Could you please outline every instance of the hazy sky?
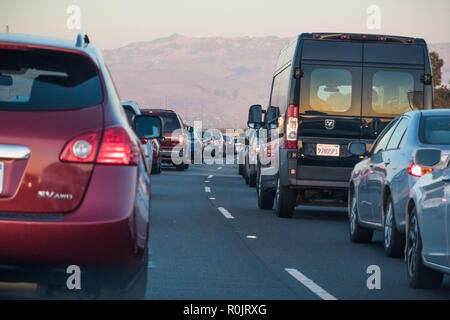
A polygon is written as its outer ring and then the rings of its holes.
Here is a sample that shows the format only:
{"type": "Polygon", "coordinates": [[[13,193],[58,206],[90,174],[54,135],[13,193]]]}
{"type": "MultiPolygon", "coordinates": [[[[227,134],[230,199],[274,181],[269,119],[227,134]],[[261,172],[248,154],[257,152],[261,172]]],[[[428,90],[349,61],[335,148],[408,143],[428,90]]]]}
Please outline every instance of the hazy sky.
{"type": "Polygon", "coordinates": [[[0,30],[4,31],[7,24],[12,32],[37,34],[70,38],[74,38],[78,30],[70,30],[65,26],[70,15],[66,12],[69,5],[77,5],[81,10],[81,29],[89,34],[92,41],[103,49],[119,47],[135,41],[146,41],[176,33],[192,37],[205,36],[260,36],[273,35],[283,37],[292,37],[302,32],[325,31],[342,32],[378,33],[424,37],[429,43],[450,42],[450,0],[444,0],[315,0],[309,1],[295,0],[131,0],[0,0],[0,30]],[[366,11],[370,5],[377,5],[381,10],[381,30],[369,30],[366,23],[369,16],[366,11]]]}

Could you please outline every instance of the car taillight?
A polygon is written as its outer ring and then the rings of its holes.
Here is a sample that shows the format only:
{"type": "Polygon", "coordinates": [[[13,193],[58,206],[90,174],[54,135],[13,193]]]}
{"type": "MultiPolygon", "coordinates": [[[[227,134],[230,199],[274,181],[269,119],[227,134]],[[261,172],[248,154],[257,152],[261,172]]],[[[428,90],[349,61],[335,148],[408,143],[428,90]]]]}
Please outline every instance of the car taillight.
{"type": "Polygon", "coordinates": [[[137,165],[139,158],[139,149],[135,142],[132,141],[128,133],[123,127],[118,126],[116,127],[110,127],[105,129],[102,141],[97,159],[97,163],[104,164],[127,165],[137,165]]]}
{"type": "Polygon", "coordinates": [[[184,136],[180,134],[178,137],[178,140],[181,145],[184,141],[184,136]]]}
{"type": "Polygon", "coordinates": [[[407,168],[407,170],[408,174],[409,174],[416,177],[422,177],[422,176],[432,172],[433,170],[433,169],[428,167],[424,167],[420,165],[416,164],[413,164],[407,168]]]}
{"type": "Polygon", "coordinates": [[[272,156],[272,150],[271,145],[266,145],[264,148],[266,156],[268,157],[266,158],[271,158],[272,156]]]}
{"type": "Polygon", "coordinates": [[[290,105],[287,110],[286,124],[285,133],[285,148],[288,149],[296,149],[297,147],[298,133],[298,106],[292,105],[290,105]]]}
{"type": "Polygon", "coordinates": [[[99,142],[101,135],[101,131],[95,131],[82,134],[71,140],[67,143],[62,152],[60,156],[60,160],[66,162],[74,162],[91,163],[95,162],[95,158],[98,148],[99,142]]]}

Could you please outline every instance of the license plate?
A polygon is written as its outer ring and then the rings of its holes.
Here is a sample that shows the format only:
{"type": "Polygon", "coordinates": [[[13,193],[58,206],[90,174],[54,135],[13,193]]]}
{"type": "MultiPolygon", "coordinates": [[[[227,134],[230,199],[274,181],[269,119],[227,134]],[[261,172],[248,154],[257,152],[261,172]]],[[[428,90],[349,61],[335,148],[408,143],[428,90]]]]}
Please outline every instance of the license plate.
{"type": "Polygon", "coordinates": [[[3,187],[4,175],[4,163],[2,162],[0,162],[0,195],[3,191],[3,187]]]}
{"type": "Polygon", "coordinates": [[[319,156],[335,157],[339,157],[340,155],[340,146],[338,145],[318,144],[317,143],[316,150],[316,155],[319,156]]]}

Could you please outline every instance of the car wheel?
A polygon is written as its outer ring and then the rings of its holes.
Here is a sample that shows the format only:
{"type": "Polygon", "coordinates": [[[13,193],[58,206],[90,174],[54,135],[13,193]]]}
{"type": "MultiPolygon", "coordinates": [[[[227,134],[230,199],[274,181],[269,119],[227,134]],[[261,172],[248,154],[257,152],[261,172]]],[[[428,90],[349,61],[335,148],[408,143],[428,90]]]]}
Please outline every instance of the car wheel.
{"type": "Polygon", "coordinates": [[[184,171],[185,169],[185,165],[183,164],[179,165],[176,165],[176,171],[184,171]]]}
{"type": "Polygon", "coordinates": [[[255,172],[254,174],[250,174],[248,180],[249,180],[248,185],[249,183],[249,187],[254,188],[256,187],[257,180],[257,176],[255,172]]]}
{"type": "Polygon", "coordinates": [[[396,223],[392,199],[390,195],[389,195],[385,204],[384,231],[384,248],[385,254],[389,257],[400,257],[403,255],[405,246],[405,236],[398,231],[396,223]]]}
{"type": "Polygon", "coordinates": [[[244,166],[243,164],[239,164],[238,169],[238,174],[242,176],[243,176],[244,172],[244,166]]]}
{"type": "Polygon", "coordinates": [[[273,191],[264,190],[262,185],[262,181],[261,174],[258,174],[258,185],[257,189],[258,193],[258,207],[261,209],[266,210],[270,210],[273,208],[275,196],[275,192],[273,191]]]}
{"type": "Polygon", "coordinates": [[[297,192],[288,188],[281,186],[280,178],[277,179],[277,184],[275,198],[275,204],[276,208],[277,216],[281,218],[292,218],[294,210],[296,203],[297,192]]]}
{"type": "Polygon", "coordinates": [[[152,165],[152,169],[151,173],[154,174],[160,174],[161,172],[161,162],[160,159],[157,163],[152,165]]]}
{"type": "Polygon", "coordinates": [[[185,164],[185,166],[184,164],[185,170],[189,169],[189,164],[185,164]]]}
{"type": "Polygon", "coordinates": [[[367,243],[371,241],[373,236],[373,230],[365,228],[360,226],[359,221],[359,216],[357,202],[357,198],[356,194],[352,189],[351,194],[351,198],[349,202],[349,208],[348,206],[349,214],[349,232],[351,241],[355,243],[367,243]]]}
{"type": "Polygon", "coordinates": [[[416,210],[415,207],[411,213],[409,220],[409,228],[406,243],[406,260],[407,276],[410,286],[414,288],[433,289],[437,289],[441,286],[443,278],[443,274],[427,267],[423,264],[422,255],[422,241],[419,228],[416,210]]]}

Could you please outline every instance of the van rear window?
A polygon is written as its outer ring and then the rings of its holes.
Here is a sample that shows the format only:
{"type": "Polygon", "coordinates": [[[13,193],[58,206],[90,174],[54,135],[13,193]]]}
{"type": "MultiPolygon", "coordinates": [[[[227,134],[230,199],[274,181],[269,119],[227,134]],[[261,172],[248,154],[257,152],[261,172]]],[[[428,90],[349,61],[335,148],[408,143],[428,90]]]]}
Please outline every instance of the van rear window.
{"type": "Polygon", "coordinates": [[[0,49],[0,110],[54,110],[77,109],[100,104],[103,99],[102,89],[97,69],[89,59],[79,54],[41,49],[19,50],[0,49]]]}
{"type": "Polygon", "coordinates": [[[419,132],[419,137],[421,142],[425,144],[438,145],[450,145],[450,116],[423,116],[420,123],[419,132]]]}

